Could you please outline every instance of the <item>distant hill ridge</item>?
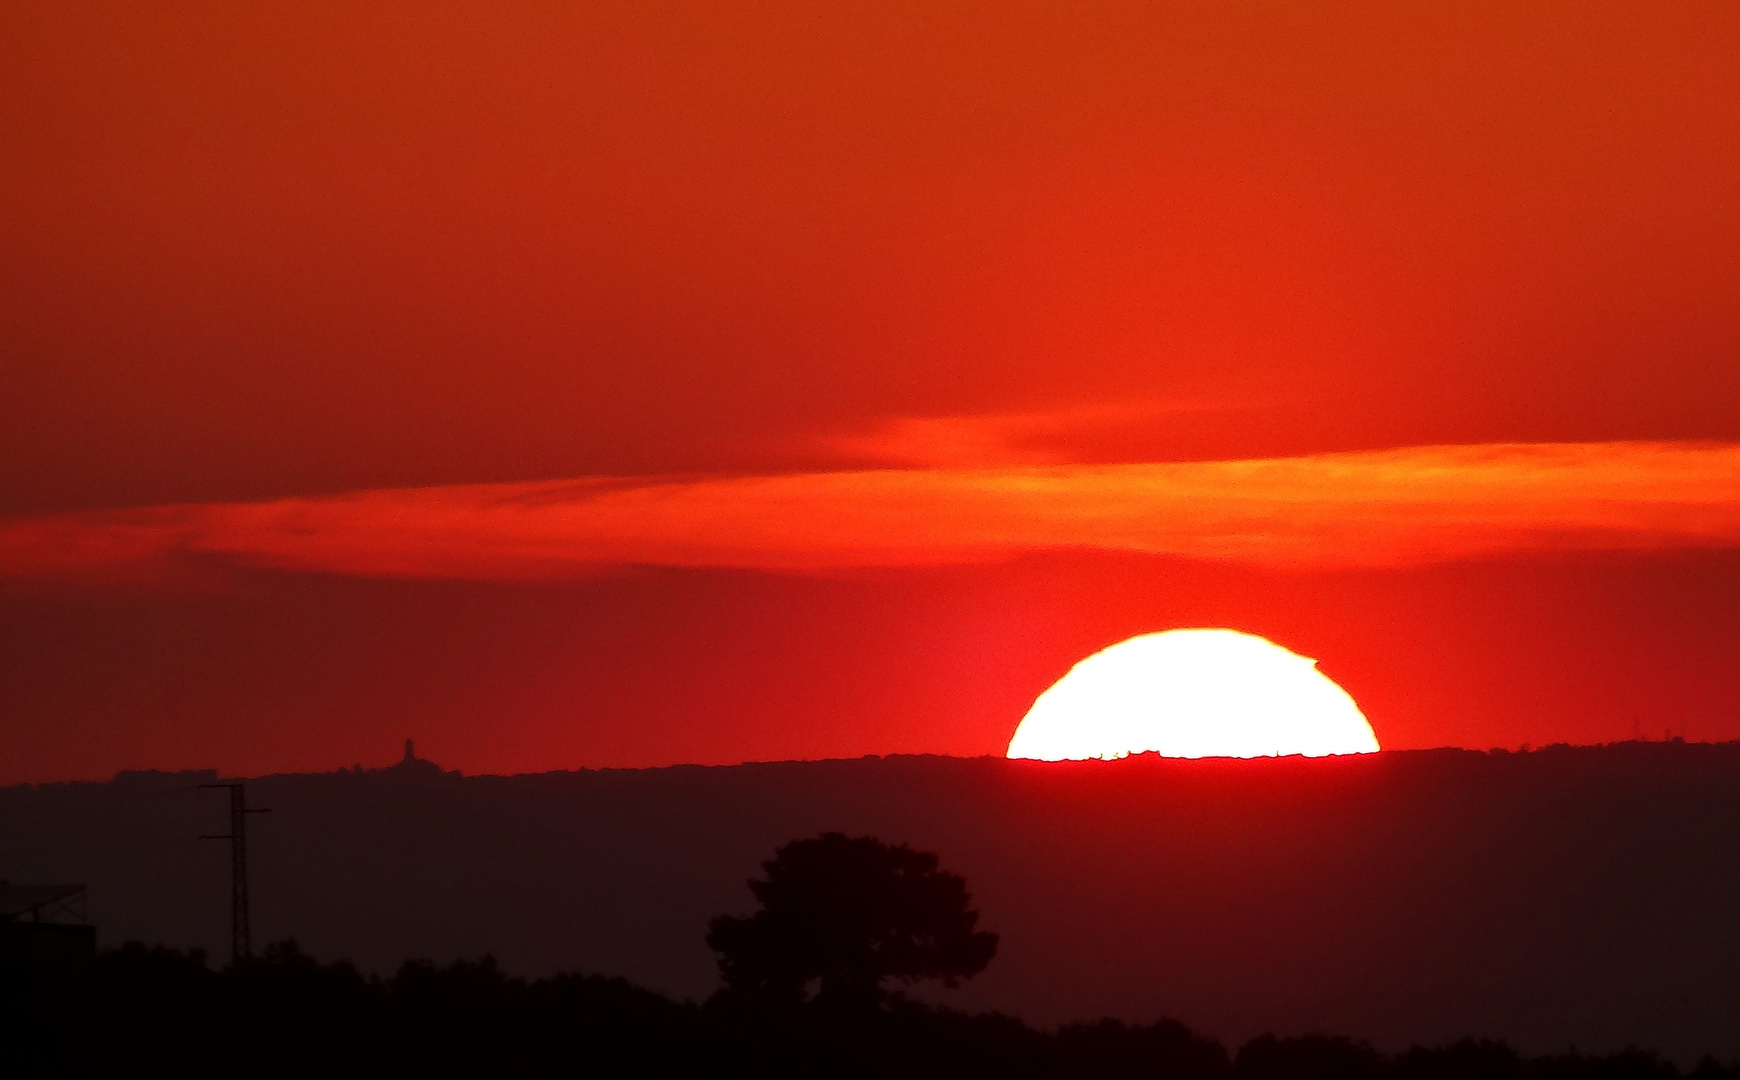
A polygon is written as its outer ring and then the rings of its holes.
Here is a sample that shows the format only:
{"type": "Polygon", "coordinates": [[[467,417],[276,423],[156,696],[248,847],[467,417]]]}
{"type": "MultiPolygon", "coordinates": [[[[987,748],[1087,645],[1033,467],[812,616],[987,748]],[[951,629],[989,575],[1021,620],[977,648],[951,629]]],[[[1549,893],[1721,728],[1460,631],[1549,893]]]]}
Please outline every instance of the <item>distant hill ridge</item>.
{"type": "MultiPolygon", "coordinates": [[[[466,777],[427,766],[250,779],[249,802],[273,811],[251,821],[255,940],[294,936],[314,955],[351,957],[383,971],[410,957],[496,956],[512,971],[596,970],[681,996],[705,997],[716,983],[702,936],[709,916],[750,907],[744,881],[781,841],[832,829],[914,843],[964,875],[1003,950],[984,976],[939,998],[969,1009],[1000,1008],[1043,1024],[1108,1015],[1144,1022],[1168,1015],[1232,1043],[1262,1032],[1347,1032],[1392,1048],[1471,1035],[1504,1038],[1531,1052],[1649,1046],[1682,1058],[1740,1055],[1740,744],[1629,743],[1516,752],[1406,751],[1342,758],[1048,763],[924,756],[466,777]]],[[[194,786],[211,773],[125,773],[113,781],[0,788],[0,878],[88,882],[91,912],[105,943],[131,938],[221,951],[227,936],[227,854],[193,837],[223,830],[222,800],[194,786]]]]}

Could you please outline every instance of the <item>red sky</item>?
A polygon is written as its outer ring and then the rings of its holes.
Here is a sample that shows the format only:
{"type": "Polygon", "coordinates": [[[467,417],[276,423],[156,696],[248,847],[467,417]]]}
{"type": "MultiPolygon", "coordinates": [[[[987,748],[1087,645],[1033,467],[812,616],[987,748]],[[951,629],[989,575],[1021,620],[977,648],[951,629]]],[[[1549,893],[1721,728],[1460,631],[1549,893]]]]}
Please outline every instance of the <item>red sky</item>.
{"type": "Polygon", "coordinates": [[[1032,696],[1091,648],[1169,625],[1236,625],[1310,653],[1361,701],[1386,747],[1740,734],[1740,75],[1740,16],[1731,5],[998,4],[523,5],[511,12],[432,4],[71,5],[0,12],[0,366],[0,782],[104,775],[118,767],[320,768],[386,759],[407,732],[444,762],[472,771],[919,751],[997,753],[1032,696]]]}

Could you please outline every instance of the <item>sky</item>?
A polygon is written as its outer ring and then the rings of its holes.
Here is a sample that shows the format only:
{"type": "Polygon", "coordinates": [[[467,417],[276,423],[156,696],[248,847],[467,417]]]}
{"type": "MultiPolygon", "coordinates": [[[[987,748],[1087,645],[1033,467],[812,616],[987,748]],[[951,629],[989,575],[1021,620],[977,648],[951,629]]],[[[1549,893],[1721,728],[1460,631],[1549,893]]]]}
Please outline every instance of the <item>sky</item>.
{"type": "Polygon", "coordinates": [[[408,735],[433,759],[472,772],[914,753],[999,754],[1031,700],[1084,655],[1135,633],[1208,624],[1260,633],[1309,656],[1356,697],[1386,748],[1740,737],[1740,33],[1729,4],[1037,4],[979,4],[247,4],[13,6],[0,14],[0,372],[0,783],[106,776],[121,768],[215,767],[244,774],[389,762],[408,735]]]}

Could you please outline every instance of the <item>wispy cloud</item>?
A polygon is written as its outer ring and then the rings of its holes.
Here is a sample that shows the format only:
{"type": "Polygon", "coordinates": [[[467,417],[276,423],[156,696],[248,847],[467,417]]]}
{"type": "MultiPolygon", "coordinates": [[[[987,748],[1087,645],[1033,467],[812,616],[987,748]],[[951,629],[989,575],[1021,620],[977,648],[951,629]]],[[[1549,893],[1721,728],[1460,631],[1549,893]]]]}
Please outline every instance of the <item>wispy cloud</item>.
{"type": "Polygon", "coordinates": [[[1518,553],[1584,550],[1648,551],[1740,546],[1740,444],[1604,443],[1449,446],[1220,462],[871,470],[655,481],[582,480],[366,491],[346,495],[16,519],[0,526],[0,578],[95,578],[166,565],[192,557],[249,565],[358,575],[501,580],[574,577],[621,564],[747,568],[794,572],[985,561],[1031,552],[1074,548],[1150,553],[1298,568],[1414,564],[1518,553]]]}
{"type": "Polygon", "coordinates": [[[1254,403],[1196,400],[1101,403],[1035,412],[885,418],[866,430],[824,435],[814,441],[823,451],[845,462],[897,467],[978,468],[1047,465],[1083,460],[1079,456],[1083,441],[1157,424],[1182,415],[1252,409],[1254,403]]]}

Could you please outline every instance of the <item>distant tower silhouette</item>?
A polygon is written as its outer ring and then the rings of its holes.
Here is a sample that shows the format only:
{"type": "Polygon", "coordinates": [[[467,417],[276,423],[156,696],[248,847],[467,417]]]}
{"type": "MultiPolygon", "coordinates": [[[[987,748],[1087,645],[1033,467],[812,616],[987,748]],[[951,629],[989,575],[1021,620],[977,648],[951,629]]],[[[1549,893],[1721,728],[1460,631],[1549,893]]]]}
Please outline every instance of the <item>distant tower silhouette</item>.
{"type": "Polygon", "coordinates": [[[226,839],[231,841],[232,871],[231,894],[232,918],[232,964],[251,956],[251,938],[249,908],[245,821],[247,814],[269,812],[262,808],[251,808],[246,805],[244,785],[238,782],[200,784],[200,788],[217,788],[228,789],[230,797],[230,834],[204,835],[200,839],[226,839]]]}
{"type": "Polygon", "coordinates": [[[402,776],[417,776],[430,777],[442,775],[443,771],[436,763],[417,757],[412,739],[406,738],[403,757],[389,770],[394,774],[402,776]]]}

